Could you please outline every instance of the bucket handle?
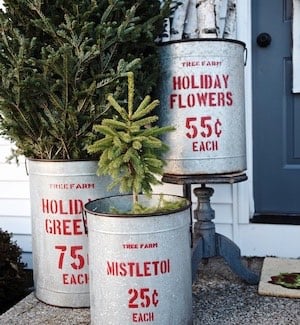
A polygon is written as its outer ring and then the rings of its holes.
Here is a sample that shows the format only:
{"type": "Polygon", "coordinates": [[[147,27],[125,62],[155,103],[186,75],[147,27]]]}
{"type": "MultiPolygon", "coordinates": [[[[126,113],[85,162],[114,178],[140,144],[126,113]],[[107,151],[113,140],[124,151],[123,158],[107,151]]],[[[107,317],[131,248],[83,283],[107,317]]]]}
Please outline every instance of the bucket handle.
{"type": "Polygon", "coordinates": [[[193,236],[194,238],[193,233],[193,214],[191,208],[190,209],[190,248],[193,249],[193,236]]]}
{"type": "Polygon", "coordinates": [[[87,214],[85,210],[83,208],[82,213],[82,218],[84,229],[86,235],[88,235],[87,219],[87,214]]]}
{"type": "Polygon", "coordinates": [[[27,159],[25,159],[25,167],[26,175],[29,176],[29,172],[27,163],[27,159]]]}
{"type": "Polygon", "coordinates": [[[244,66],[246,66],[247,65],[248,53],[247,47],[245,47],[244,50],[244,66]]]}

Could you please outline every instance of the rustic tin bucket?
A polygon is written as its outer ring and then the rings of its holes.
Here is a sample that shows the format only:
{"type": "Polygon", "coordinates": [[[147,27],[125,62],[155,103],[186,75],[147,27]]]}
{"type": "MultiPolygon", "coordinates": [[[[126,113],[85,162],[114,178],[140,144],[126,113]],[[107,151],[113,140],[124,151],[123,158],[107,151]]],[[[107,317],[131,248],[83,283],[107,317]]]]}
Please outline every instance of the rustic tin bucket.
{"type": "Polygon", "coordinates": [[[82,211],[85,203],[98,197],[112,195],[107,193],[106,189],[109,182],[108,178],[96,176],[97,161],[60,161],[28,160],[31,203],[33,264],[35,291],[37,298],[46,303],[57,306],[66,307],[89,307],[89,281],[87,237],[82,218],[82,211]]]}
{"type": "MultiPolygon", "coordinates": [[[[91,289],[91,324],[130,324],[134,323],[169,324],[192,324],[192,294],[191,261],[190,203],[183,208],[168,214],[142,215],[115,214],[110,212],[112,206],[122,211],[130,210],[132,195],[122,195],[97,200],[87,203],[85,207],[88,228],[91,289]]],[[[148,206],[157,203],[160,198],[160,195],[153,195],[151,199],[140,195],[140,202],[148,206]]],[[[171,200],[179,198],[165,194],[164,198],[171,200]]]]}
{"type": "Polygon", "coordinates": [[[164,172],[174,174],[204,174],[227,173],[246,170],[245,110],[244,105],[244,82],[245,44],[239,41],[224,39],[193,39],[163,43],[160,47],[161,72],[160,95],[161,102],[160,111],[160,120],[162,125],[172,125],[176,128],[176,132],[170,132],[164,136],[164,140],[170,148],[165,157],[167,164],[164,172]]]}

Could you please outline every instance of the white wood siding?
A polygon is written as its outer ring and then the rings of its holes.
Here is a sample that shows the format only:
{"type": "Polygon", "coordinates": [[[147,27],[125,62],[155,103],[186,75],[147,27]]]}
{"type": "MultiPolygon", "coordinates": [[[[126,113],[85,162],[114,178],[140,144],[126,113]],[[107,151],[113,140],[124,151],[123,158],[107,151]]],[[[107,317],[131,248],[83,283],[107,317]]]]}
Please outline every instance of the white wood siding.
{"type": "Polygon", "coordinates": [[[19,167],[15,162],[8,163],[6,161],[11,152],[12,147],[10,143],[2,138],[0,138],[0,227],[5,230],[13,234],[13,238],[22,249],[23,251],[23,260],[28,266],[30,268],[32,267],[31,254],[31,225],[30,212],[29,189],[28,177],[26,173],[25,163],[25,159],[20,159],[19,167]]]}

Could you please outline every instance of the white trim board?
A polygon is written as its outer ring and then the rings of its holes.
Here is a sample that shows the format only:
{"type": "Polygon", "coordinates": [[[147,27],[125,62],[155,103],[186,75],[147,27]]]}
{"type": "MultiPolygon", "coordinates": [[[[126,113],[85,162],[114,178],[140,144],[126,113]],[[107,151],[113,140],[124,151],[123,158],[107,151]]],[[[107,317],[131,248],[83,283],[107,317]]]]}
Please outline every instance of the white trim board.
{"type": "Polygon", "coordinates": [[[239,238],[236,242],[239,247],[240,247],[242,255],[249,256],[272,256],[290,258],[300,258],[300,226],[276,224],[277,225],[263,224],[249,224],[247,225],[239,225],[239,238]]]}

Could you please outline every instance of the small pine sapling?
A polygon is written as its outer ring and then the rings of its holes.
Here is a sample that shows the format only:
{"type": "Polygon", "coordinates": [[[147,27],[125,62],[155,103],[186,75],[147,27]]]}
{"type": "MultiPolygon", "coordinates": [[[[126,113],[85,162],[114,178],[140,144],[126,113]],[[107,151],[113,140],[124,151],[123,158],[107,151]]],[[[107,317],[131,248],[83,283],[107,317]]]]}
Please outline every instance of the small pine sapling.
{"type": "MultiPolygon", "coordinates": [[[[133,193],[133,207],[131,213],[150,212],[140,205],[138,201],[138,194],[142,193],[150,196],[152,192],[152,185],[161,183],[155,175],[163,175],[164,160],[161,155],[169,148],[161,140],[159,136],[167,132],[173,131],[174,127],[168,126],[161,127],[152,124],[158,121],[158,116],[154,115],[153,111],[159,104],[159,100],[153,100],[147,95],[135,109],[134,93],[135,91],[133,72],[127,73],[128,81],[128,91],[127,108],[122,107],[111,94],[107,96],[108,101],[116,113],[113,118],[103,119],[101,125],[94,125],[94,131],[105,136],[88,146],[88,152],[100,154],[97,173],[100,175],[110,175],[113,180],[109,187],[119,186],[120,193],[133,193]]],[[[173,208],[178,203],[172,202],[173,208]]],[[[166,205],[170,205],[169,203],[165,202],[166,205]]]]}

